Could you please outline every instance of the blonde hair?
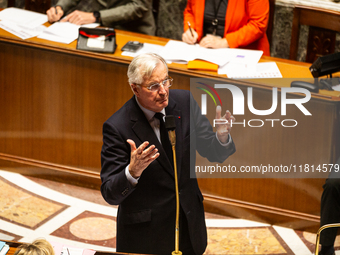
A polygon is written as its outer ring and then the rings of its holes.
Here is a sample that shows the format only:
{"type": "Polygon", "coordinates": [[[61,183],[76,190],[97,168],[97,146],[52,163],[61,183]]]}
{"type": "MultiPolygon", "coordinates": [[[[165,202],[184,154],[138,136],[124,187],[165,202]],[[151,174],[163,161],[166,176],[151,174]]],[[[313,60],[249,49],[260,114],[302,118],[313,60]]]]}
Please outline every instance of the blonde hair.
{"type": "Polygon", "coordinates": [[[23,244],[18,247],[14,254],[15,255],[55,255],[54,252],[54,250],[52,246],[47,240],[43,239],[37,239],[31,243],[23,244]]]}

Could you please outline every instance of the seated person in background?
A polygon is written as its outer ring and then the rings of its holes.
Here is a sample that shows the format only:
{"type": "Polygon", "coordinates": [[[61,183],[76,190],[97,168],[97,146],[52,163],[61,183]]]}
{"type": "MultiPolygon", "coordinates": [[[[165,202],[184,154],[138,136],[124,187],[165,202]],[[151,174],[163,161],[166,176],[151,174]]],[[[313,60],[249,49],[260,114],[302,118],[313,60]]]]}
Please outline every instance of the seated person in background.
{"type": "MultiPolygon", "coordinates": [[[[320,226],[323,226],[327,224],[340,223],[340,172],[332,171],[329,177],[323,186],[324,190],[321,199],[321,210],[320,214],[321,218],[320,226]]],[[[320,237],[321,251],[318,253],[321,255],[335,255],[334,244],[336,237],[338,228],[333,227],[333,228],[324,229],[321,233],[320,237]]],[[[334,165],[340,165],[340,157],[334,165]]],[[[337,169],[333,165],[333,170],[337,169]]]]}
{"type": "Polygon", "coordinates": [[[68,21],[75,24],[80,25],[92,23],[99,23],[104,26],[124,30],[147,34],[154,35],[156,27],[152,11],[152,0],[76,0],[59,0],[56,5],[56,7],[52,7],[47,11],[48,21],[52,23],[58,21],[63,17],[62,21],[68,21]]]}
{"type": "Polygon", "coordinates": [[[269,42],[266,33],[269,15],[269,4],[268,0],[214,0],[207,1],[203,0],[188,0],[186,8],[184,12],[184,32],[182,36],[182,40],[187,43],[192,44],[199,42],[200,46],[208,48],[240,48],[256,50],[262,50],[264,55],[270,56],[269,42]],[[189,25],[192,27],[190,32],[189,25]]]}
{"type": "Polygon", "coordinates": [[[31,243],[23,244],[18,247],[14,254],[15,255],[55,255],[54,250],[52,246],[49,242],[44,239],[37,239],[31,243]]]}

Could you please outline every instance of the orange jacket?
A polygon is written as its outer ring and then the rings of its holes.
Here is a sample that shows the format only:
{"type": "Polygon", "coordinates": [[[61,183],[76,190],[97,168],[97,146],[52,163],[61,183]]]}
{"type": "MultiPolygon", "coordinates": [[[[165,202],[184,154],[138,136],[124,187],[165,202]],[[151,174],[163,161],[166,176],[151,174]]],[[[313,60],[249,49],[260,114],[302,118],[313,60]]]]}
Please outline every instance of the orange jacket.
{"type": "MultiPolygon", "coordinates": [[[[230,48],[242,48],[247,49],[262,50],[264,55],[270,56],[269,44],[266,33],[269,15],[269,4],[268,0],[229,0],[228,3],[225,22],[225,29],[224,36],[227,40],[230,48]]],[[[186,8],[184,11],[184,31],[188,30],[188,20],[190,23],[192,28],[195,29],[198,34],[198,40],[202,39],[205,0],[188,0],[186,8]]]]}

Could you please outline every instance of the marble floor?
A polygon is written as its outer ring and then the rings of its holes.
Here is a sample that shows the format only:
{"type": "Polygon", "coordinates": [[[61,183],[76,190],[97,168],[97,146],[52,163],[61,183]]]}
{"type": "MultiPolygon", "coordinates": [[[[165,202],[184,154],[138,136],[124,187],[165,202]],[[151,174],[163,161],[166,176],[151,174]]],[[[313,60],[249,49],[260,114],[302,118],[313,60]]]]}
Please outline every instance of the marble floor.
{"type": "MultiPolygon", "coordinates": [[[[17,174],[0,170],[0,239],[24,242],[30,242],[39,237],[43,237],[52,242],[60,243],[74,247],[104,251],[115,252],[115,234],[117,207],[108,205],[103,199],[99,191],[34,178],[30,178],[17,174]]],[[[208,231],[208,245],[205,255],[234,254],[246,254],[307,255],[314,254],[316,233],[304,232],[272,225],[265,224],[246,220],[229,218],[207,213],[206,220],[208,231]]],[[[337,239],[337,249],[340,243],[337,239]]],[[[340,255],[340,250],[335,254],[340,255]]]]}

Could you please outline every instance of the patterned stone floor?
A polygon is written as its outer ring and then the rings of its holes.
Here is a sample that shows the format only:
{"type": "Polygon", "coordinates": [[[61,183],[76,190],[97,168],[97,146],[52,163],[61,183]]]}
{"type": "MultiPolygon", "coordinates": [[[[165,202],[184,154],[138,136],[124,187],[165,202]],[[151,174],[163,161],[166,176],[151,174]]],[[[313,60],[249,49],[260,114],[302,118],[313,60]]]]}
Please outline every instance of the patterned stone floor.
{"type": "MultiPolygon", "coordinates": [[[[75,247],[105,251],[115,251],[116,240],[115,233],[117,207],[107,205],[101,196],[99,191],[92,190],[35,178],[29,178],[10,172],[0,171],[0,239],[26,242],[30,242],[39,237],[45,237],[47,240],[75,247]]],[[[205,255],[234,254],[245,254],[306,255],[313,254],[315,247],[315,234],[285,228],[246,220],[223,217],[207,213],[206,220],[208,231],[208,246],[205,255]]],[[[340,255],[340,251],[337,251],[336,255],[340,255]]]]}

